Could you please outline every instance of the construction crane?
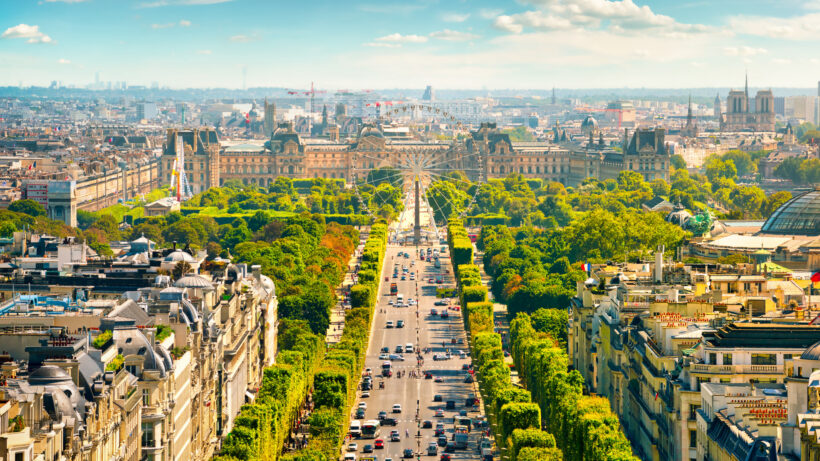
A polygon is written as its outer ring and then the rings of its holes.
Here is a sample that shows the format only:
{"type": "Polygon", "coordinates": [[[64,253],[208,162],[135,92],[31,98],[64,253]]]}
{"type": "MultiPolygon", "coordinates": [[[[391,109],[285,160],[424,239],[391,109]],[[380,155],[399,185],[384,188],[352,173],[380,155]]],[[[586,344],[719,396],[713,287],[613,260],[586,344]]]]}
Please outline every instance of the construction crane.
{"type": "Polygon", "coordinates": [[[287,92],[290,95],[304,95],[310,97],[310,114],[312,115],[315,111],[314,112],[315,96],[317,94],[326,94],[326,90],[316,90],[312,81],[309,91],[305,91],[291,90],[287,92]]]}

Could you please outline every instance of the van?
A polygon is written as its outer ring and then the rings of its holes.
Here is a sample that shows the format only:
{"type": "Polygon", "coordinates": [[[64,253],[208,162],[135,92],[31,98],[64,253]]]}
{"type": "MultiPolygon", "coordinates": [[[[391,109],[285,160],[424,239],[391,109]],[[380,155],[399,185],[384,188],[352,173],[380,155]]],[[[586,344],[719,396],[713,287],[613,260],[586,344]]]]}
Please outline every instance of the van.
{"type": "Polygon", "coordinates": [[[408,353],[413,353],[415,350],[414,345],[411,343],[407,343],[405,346],[405,352],[408,353]]]}
{"type": "Polygon", "coordinates": [[[349,430],[350,434],[354,437],[358,437],[361,436],[361,421],[357,420],[353,420],[350,425],[350,429],[349,430]]]}

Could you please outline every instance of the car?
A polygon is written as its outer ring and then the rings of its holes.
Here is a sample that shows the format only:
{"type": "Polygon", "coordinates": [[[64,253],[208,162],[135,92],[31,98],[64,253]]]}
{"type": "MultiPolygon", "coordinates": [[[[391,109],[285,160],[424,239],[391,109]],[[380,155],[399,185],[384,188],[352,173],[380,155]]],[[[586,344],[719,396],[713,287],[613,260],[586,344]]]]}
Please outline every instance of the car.
{"type": "Polygon", "coordinates": [[[405,346],[405,352],[407,353],[411,353],[415,352],[415,348],[413,344],[411,343],[407,343],[405,346]]]}
{"type": "Polygon", "coordinates": [[[401,278],[402,281],[405,281],[406,280],[406,276],[404,275],[402,275],[401,278]]]}
{"type": "Polygon", "coordinates": [[[440,315],[440,316],[442,319],[446,319],[449,318],[449,313],[446,311],[442,311],[440,315]]]}
{"type": "Polygon", "coordinates": [[[380,351],[382,353],[389,353],[389,348],[387,347],[382,347],[380,351]]]}
{"type": "Polygon", "coordinates": [[[383,439],[376,439],[374,443],[375,450],[376,449],[384,449],[385,447],[385,443],[383,439]]]}
{"type": "Polygon", "coordinates": [[[434,305],[437,306],[447,306],[448,304],[449,303],[445,300],[441,300],[434,302],[434,305]]]}
{"type": "Polygon", "coordinates": [[[433,400],[435,402],[442,402],[443,400],[443,399],[442,395],[438,394],[435,394],[433,400]]]}
{"type": "Polygon", "coordinates": [[[432,421],[428,420],[424,420],[422,424],[422,428],[432,428],[432,421]]]}
{"type": "Polygon", "coordinates": [[[389,357],[390,360],[397,361],[405,361],[405,359],[403,355],[397,354],[390,354],[389,357]]]}
{"type": "Polygon", "coordinates": [[[378,414],[378,419],[381,420],[385,419],[387,416],[387,412],[385,411],[380,411],[378,414]]]}
{"type": "Polygon", "coordinates": [[[365,402],[361,402],[358,404],[358,408],[361,409],[366,410],[367,408],[367,403],[365,402]]]}
{"type": "Polygon", "coordinates": [[[439,461],[451,461],[451,456],[447,453],[443,453],[440,458],[439,461]]]}
{"type": "Polygon", "coordinates": [[[435,436],[441,436],[445,434],[444,426],[442,423],[438,423],[436,426],[435,431],[435,436]]]}
{"type": "Polygon", "coordinates": [[[396,273],[394,273],[393,276],[394,279],[398,278],[398,274],[396,273]]]}
{"type": "Polygon", "coordinates": [[[466,417],[467,415],[467,410],[465,409],[463,409],[459,411],[459,416],[466,417]]]}
{"type": "Polygon", "coordinates": [[[451,453],[455,452],[456,446],[455,448],[455,443],[449,440],[445,448],[445,452],[450,453],[451,453]]]}
{"type": "Polygon", "coordinates": [[[355,415],[355,419],[364,419],[365,417],[365,410],[360,408],[358,410],[357,408],[355,415]]]}
{"type": "Polygon", "coordinates": [[[470,368],[470,364],[466,363],[462,365],[462,370],[464,371],[468,371],[470,368]]]}
{"type": "Polygon", "coordinates": [[[389,276],[385,276],[384,280],[387,281],[389,281],[389,276]]]}
{"type": "Polygon", "coordinates": [[[434,456],[438,454],[438,447],[436,443],[434,442],[430,442],[427,449],[427,453],[428,455],[432,455],[434,456]]]}
{"type": "Polygon", "coordinates": [[[368,392],[362,392],[361,394],[361,398],[368,398],[370,397],[370,393],[368,392]]]}
{"type": "Polygon", "coordinates": [[[414,453],[412,449],[408,448],[407,448],[403,450],[403,457],[406,458],[412,458],[414,457],[414,453]]]}
{"type": "Polygon", "coordinates": [[[358,444],[354,442],[351,443],[347,445],[347,451],[352,452],[354,452],[358,450],[358,444]]]}
{"type": "Polygon", "coordinates": [[[372,368],[368,367],[367,369],[366,367],[364,372],[366,375],[365,379],[369,380],[372,374],[372,368]]]}
{"type": "Polygon", "coordinates": [[[434,354],[433,359],[435,361],[439,361],[448,360],[449,356],[448,356],[445,354],[434,354]]]}
{"type": "Polygon", "coordinates": [[[390,299],[388,302],[388,306],[389,304],[390,306],[394,305],[394,300],[390,299]]]}
{"type": "Polygon", "coordinates": [[[343,459],[343,461],[356,461],[356,454],[354,453],[346,453],[343,459]]]}
{"type": "Polygon", "coordinates": [[[462,338],[458,338],[457,340],[457,344],[462,345],[464,344],[464,339],[462,338]]]}
{"type": "Polygon", "coordinates": [[[392,328],[394,328],[394,322],[392,321],[387,321],[385,327],[389,329],[392,328]]]}
{"type": "Polygon", "coordinates": [[[433,277],[429,278],[428,282],[431,283],[435,283],[435,278],[431,278],[433,277]]]}
{"type": "Polygon", "coordinates": [[[439,446],[443,446],[442,447],[447,445],[447,437],[444,435],[442,435],[438,437],[437,441],[439,446]]]}
{"type": "Polygon", "coordinates": [[[454,400],[448,400],[445,405],[446,409],[450,410],[454,410],[456,406],[456,404],[454,400]]]}
{"type": "Polygon", "coordinates": [[[396,418],[388,417],[386,417],[379,422],[383,426],[396,426],[398,422],[396,418]]]}
{"type": "Polygon", "coordinates": [[[437,376],[434,378],[434,382],[438,383],[442,383],[443,382],[443,378],[441,376],[437,376]]]}
{"type": "Polygon", "coordinates": [[[390,360],[390,354],[383,353],[379,355],[379,360],[383,361],[388,360],[390,360]]]}
{"type": "Polygon", "coordinates": [[[390,434],[390,439],[392,442],[396,442],[400,441],[400,435],[399,431],[395,430],[392,430],[390,434]]]}
{"type": "Polygon", "coordinates": [[[398,320],[396,324],[396,328],[404,328],[405,324],[404,320],[398,320]]]}
{"type": "Polygon", "coordinates": [[[374,448],[372,444],[365,444],[363,448],[363,452],[366,453],[372,453],[374,448]]]}
{"type": "Polygon", "coordinates": [[[402,412],[402,408],[401,404],[394,404],[392,408],[392,413],[400,413],[402,412]]]}
{"type": "Polygon", "coordinates": [[[444,417],[444,410],[440,408],[435,411],[435,416],[438,417],[444,417]]]}
{"type": "Polygon", "coordinates": [[[403,346],[399,345],[397,345],[394,350],[394,352],[398,354],[402,354],[404,351],[404,350],[403,346]]]}
{"type": "Polygon", "coordinates": [[[372,383],[368,381],[369,382],[366,382],[362,383],[361,390],[364,391],[368,391],[372,390],[372,383]]]}
{"type": "Polygon", "coordinates": [[[465,383],[473,383],[474,381],[473,375],[469,374],[465,377],[464,382],[465,383]]]}
{"type": "Polygon", "coordinates": [[[435,309],[431,309],[430,314],[432,316],[434,316],[438,315],[438,311],[435,309]]]}
{"type": "Polygon", "coordinates": [[[433,377],[433,375],[429,372],[425,372],[425,379],[432,379],[433,377]]]}

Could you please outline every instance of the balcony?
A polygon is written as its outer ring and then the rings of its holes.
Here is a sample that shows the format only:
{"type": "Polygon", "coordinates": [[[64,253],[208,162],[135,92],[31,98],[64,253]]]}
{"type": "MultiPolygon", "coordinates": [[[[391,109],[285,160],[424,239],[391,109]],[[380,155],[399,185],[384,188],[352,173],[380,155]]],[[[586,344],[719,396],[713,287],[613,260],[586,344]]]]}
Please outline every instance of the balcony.
{"type": "Polygon", "coordinates": [[[722,365],[700,364],[692,364],[690,370],[692,373],[717,374],[772,374],[783,375],[785,370],[783,365],[722,365]]]}

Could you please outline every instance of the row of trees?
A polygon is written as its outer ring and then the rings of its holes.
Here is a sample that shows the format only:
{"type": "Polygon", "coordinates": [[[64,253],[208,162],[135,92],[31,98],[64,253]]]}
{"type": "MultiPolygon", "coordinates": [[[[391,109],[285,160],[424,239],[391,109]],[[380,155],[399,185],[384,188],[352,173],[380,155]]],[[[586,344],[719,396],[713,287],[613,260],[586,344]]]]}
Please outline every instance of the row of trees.
{"type": "MultiPolygon", "coordinates": [[[[310,449],[297,455],[298,460],[309,454],[314,457],[305,459],[334,459],[340,451],[346,432],[347,416],[355,402],[357,385],[364,366],[369,340],[370,327],[374,314],[377,296],[368,296],[366,305],[354,307],[345,314],[345,325],[340,341],[329,348],[314,379],[314,397],[315,409],[309,421],[311,433],[310,449]]],[[[370,234],[366,242],[361,269],[381,274],[387,239],[388,229],[385,223],[377,223],[371,227],[370,234]]],[[[362,281],[360,276],[360,284],[353,287],[366,286],[370,293],[378,294],[379,277],[362,281]]]]}
{"type": "MultiPolygon", "coordinates": [[[[481,285],[479,268],[472,262],[472,247],[470,247],[469,259],[456,266],[457,281],[465,326],[470,335],[472,360],[477,373],[479,385],[489,420],[494,426],[497,445],[507,447],[512,461],[538,460],[551,461],[564,459],[552,435],[541,431],[540,408],[531,401],[529,391],[511,385],[509,367],[504,363],[501,336],[493,331],[493,304],[487,301],[487,289],[481,285]]],[[[463,245],[467,234],[460,221],[451,220],[448,229],[451,254],[454,258],[457,243],[463,245]]]]}
{"type": "Polygon", "coordinates": [[[529,315],[521,313],[511,323],[511,333],[512,353],[516,367],[531,394],[532,400],[538,404],[543,427],[555,437],[555,441],[567,459],[590,461],[636,460],[632,453],[630,444],[621,429],[617,415],[611,412],[608,399],[583,395],[583,378],[577,370],[569,371],[569,360],[563,346],[549,332],[536,330],[529,315]]]}

